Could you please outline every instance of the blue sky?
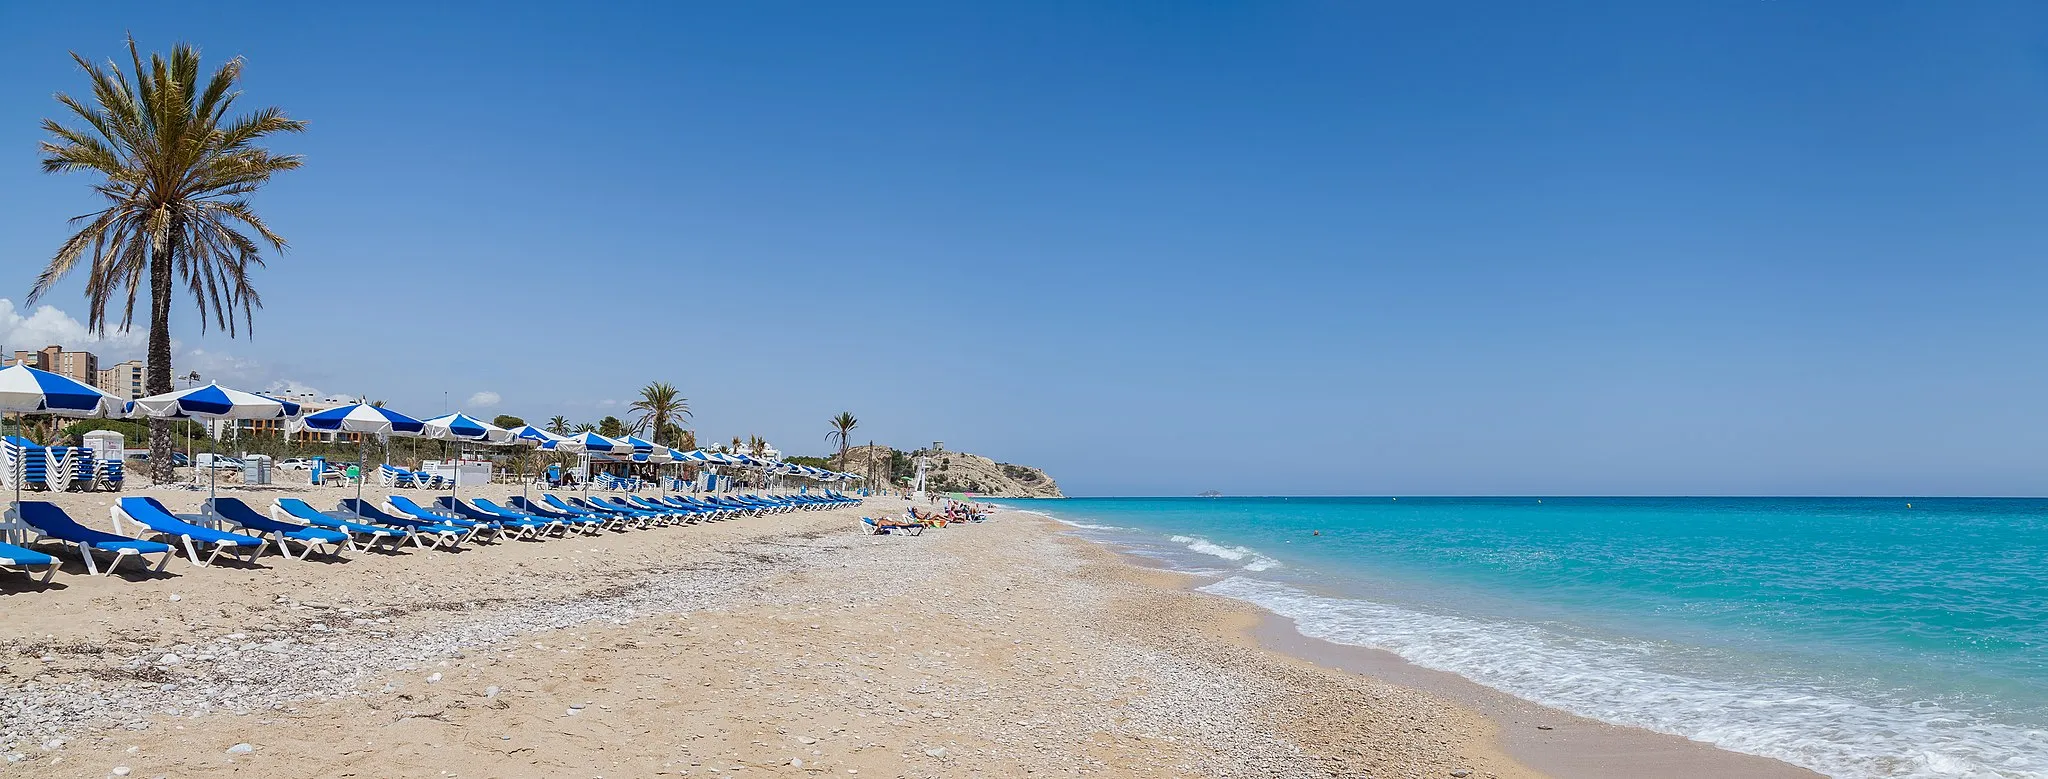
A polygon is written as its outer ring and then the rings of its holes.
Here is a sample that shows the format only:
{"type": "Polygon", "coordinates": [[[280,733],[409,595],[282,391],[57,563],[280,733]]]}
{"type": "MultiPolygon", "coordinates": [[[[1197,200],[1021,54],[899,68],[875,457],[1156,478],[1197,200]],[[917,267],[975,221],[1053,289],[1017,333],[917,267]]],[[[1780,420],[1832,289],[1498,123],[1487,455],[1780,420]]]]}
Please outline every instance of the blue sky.
{"type": "MultiPolygon", "coordinates": [[[[256,201],[294,247],[259,277],[266,303],[253,338],[202,337],[188,311],[173,326],[187,367],[257,388],[279,381],[388,399],[398,409],[596,418],[652,379],[678,384],[708,438],[760,433],[789,451],[823,452],[827,418],[850,409],[867,437],[906,448],[930,440],[1048,469],[1074,493],[2048,494],[2044,292],[2048,290],[2048,9],[2025,3],[1480,3],[1433,7],[1340,3],[942,3],[472,6],[358,3],[299,10],[245,3],[200,14],[159,4],[5,4],[0,16],[0,298],[0,348],[32,348],[67,324],[17,307],[71,217],[91,207],[85,178],[41,175],[33,152],[54,91],[84,88],[65,52],[112,58],[129,30],[149,49],[194,41],[211,61],[246,55],[248,105],[279,104],[312,128],[275,146],[308,158],[256,201]]],[[[76,281],[47,301],[83,320],[76,281]]]]}

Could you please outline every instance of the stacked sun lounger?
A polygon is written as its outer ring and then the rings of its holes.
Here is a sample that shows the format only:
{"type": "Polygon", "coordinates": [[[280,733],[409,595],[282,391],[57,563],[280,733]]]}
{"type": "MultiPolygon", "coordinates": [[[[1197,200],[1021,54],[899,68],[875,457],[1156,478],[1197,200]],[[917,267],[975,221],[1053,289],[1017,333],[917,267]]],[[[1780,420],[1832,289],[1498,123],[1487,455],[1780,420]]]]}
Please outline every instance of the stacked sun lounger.
{"type": "Polygon", "coordinates": [[[442,489],[449,486],[446,477],[423,471],[414,471],[387,464],[379,465],[377,478],[380,485],[385,487],[442,489]]]}
{"type": "Polygon", "coordinates": [[[387,488],[392,487],[407,488],[416,486],[411,472],[388,464],[379,465],[377,477],[379,485],[387,488]]]}
{"type": "Polygon", "coordinates": [[[77,489],[93,489],[98,483],[96,476],[96,461],[91,450],[83,447],[41,446],[23,438],[10,436],[0,440],[0,468],[5,470],[5,476],[0,478],[0,484],[10,485],[18,468],[24,490],[43,490],[66,491],[77,489]]]}
{"type": "Polygon", "coordinates": [[[96,490],[120,491],[124,488],[125,473],[123,461],[117,456],[113,457],[97,457],[93,459],[93,483],[96,490]]]}

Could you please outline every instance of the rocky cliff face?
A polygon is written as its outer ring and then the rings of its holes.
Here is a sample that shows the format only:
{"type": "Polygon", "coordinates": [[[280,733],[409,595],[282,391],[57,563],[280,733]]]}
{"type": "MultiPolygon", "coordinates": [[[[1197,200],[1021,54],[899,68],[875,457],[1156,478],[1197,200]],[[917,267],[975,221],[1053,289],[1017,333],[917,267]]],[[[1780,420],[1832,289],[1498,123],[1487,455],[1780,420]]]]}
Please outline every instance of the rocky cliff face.
{"type": "MultiPolygon", "coordinates": [[[[983,456],[961,452],[941,451],[932,454],[932,463],[927,474],[927,487],[935,493],[965,492],[994,497],[1051,498],[1064,497],[1053,478],[1038,468],[998,462],[983,456]]],[[[890,484],[900,486],[914,471],[914,453],[895,451],[883,446],[849,448],[844,471],[863,474],[891,474],[890,484]]]]}
{"type": "Polygon", "coordinates": [[[1033,467],[996,462],[992,459],[968,453],[942,452],[935,454],[935,462],[927,475],[927,485],[934,492],[967,492],[998,497],[1063,497],[1054,480],[1042,471],[1033,467]]]}

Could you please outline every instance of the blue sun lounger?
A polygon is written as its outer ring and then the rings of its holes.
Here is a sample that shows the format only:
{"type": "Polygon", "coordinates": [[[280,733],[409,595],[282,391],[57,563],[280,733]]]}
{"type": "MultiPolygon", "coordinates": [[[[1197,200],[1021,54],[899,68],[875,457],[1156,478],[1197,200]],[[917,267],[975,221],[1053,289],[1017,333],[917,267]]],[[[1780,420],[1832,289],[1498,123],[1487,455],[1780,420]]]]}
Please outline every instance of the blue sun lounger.
{"type": "Polygon", "coordinates": [[[635,495],[629,495],[618,499],[626,505],[647,511],[661,513],[678,522],[688,522],[696,519],[695,512],[679,508],[635,495]]]}
{"type": "Polygon", "coordinates": [[[267,535],[287,559],[305,559],[318,547],[323,547],[322,553],[331,556],[337,554],[341,546],[349,541],[347,534],[339,531],[276,521],[256,511],[238,499],[215,497],[202,504],[204,512],[250,531],[267,535]],[[298,542],[302,552],[294,558],[290,550],[289,542],[298,542]]]}
{"type": "Polygon", "coordinates": [[[549,517],[525,510],[503,506],[486,498],[469,498],[470,509],[500,519],[529,519],[538,523],[547,523],[560,531],[562,535],[569,535],[569,529],[577,529],[589,534],[604,526],[604,521],[595,517],[570,517],[566,514],[559,517],[549,517]]]}
{"type": "Polygon", "coordinates": [[[763,513],[759,508],[748,505],[731,497],[717,497],[710,499],[713,504],[732,511],[741,516],[759,516],[763,513]]]}
{"type": "Polygon", "coordinates": [[[193,524],[173,514],[156,499],[149,497],[127,497],[119,500],[109,511],[114,528],[118,531],[124,518],[150,532],[175,539],[184,547],[189,561],[198,567],[210,567],[223,553],[235,557],[246,554],[242,562],[253,563],[270,544],[266,538],[228,532],[193,524]],[[201,546],[211,547],[211,551],[202,559],[199,552],[201,546]]]}
{"type": "Polygon", "coordinates": [[[595,517],[604,521],[607,529],[622,529],[625,523],[634,518],[620,513],[607,511],[601,512],[571,504],[552,494],[543,493],[541,500],[554,510],[573,515],[595,517]]]}
{"type": "Polygon", "coordinates": [[[716,504],[707,500],[684,496],[672,496],[669,502],[709,512],[709,518],[716,520],[723,520],[732,518],[741,514],[738,510],[716,504]]]}
{"type": "Polygon", "coordinates": [[[273,519],[281,512],[314,528],[332,530],[344,533],[353,550],[375,550],[378,545],[389,539],[388,549],[393,551],[407,540],[415,540],[417,546],[429,546],[425,540],[405,529],[357,523],[318,510],[298,498],[280,498],[274,501],[271,513],[273,519]],[[365,538],[369,541],[365,544],[360,541],[365,538]]]}
{"type": "Polygon", "coordinates": [[[561,523],[539,518],[503,516],[480,510],[451,496],[441,496],[434,501],[437,512],[454,514],[467,520],[499,527],[501,534],[504,529],[517,529],[514,540],[527,539],[545,535],[549,530],[562,530],[561,523]]]}
{"type": "Polygon", "coordinates": [[[754,496],[748,495],[734,495],[728,499],[734,502],[753,509],[758,512],[755,516],[760,516],[772,513],[780,513],[783,508],[778,505],[763,501],[754,496]]]}
{"type": "Polygon", "coordinates": [[[580,510],[604,517],[616,523],[617,527],[622,529],[630,527],[644,528],[648,526],[648,517],[638,513],[600,505],[588,499],[573,497],[558,499],[552,495],[546,495],[545,498],[551,501],[560,500],[567,510],[580,510]]]}
{"type": "Polygon", "coordinates": [[[410,498],[400,495],[391,495],[386,498],[384,508],[400,516],[427,522],[438,521],[447,524],[470,529],[472,539],[478,538],[479,534],[488,533],[492,541],[503,537],[505,530],[503,526],[493,521],[479,521],[459,516],[449,512],[431,510],[419,505],[410,498]]]}
{"type": "Polygon", "coordinates": [[[37,501],[18,502],[15,517],[41,536],[67,542],[77,546],[90,574],[111,574],[127,556],[133,555],[146,564],[146,555],[159,553],[163,555],[149,571],[162,571],[173,551],[172,546],[154,541],[142,540],[91,529],[77,523],[54,504],[37,501]],[[92,554],[96,551],[112,552],[116,556],[104,571],[100,571],[92,554]]]}
{"type": "Polygon", "coordinates": [[[345,498],[338,501],[337,510],[355,516],[367,523],[405,529],[414,534],[416,544],[427,546],[419,537],[423,536],[438,539],[432,546],[454,547],[469,539],[474,532],[475,527],[465,527],[445,522],[433,522],[392,515],[385,512],[365,500],[345,498]]]}
{"type": "Polygon", "coordinates": [[[794,510],[794,505],[782,499],[758,495],[741,496],[745,501],[762,508],[769,513],[784,513],[794,510]]]}
{"type": "Polygon", "coordinates": [[[734,514],[730,510],[684,496],[673,495],[666,498],[663,502],[691,512],[700,520],[719,520],[728,518],[734,514]]]}
{"type": "Polygon", "coordinates": [[[55,558],[47,554],[0,542],[0,568],[12,568],[19,569],[26,573],[39,568],[42,574],[37,583],[46,584],[51,581],[58,566],[55,558]]]}
{"type": "Polygon", "coordinates": [[[665,518],[661,515],[617,504],[598,497],[588,497],[586,498],[568,498],[570,502],[595,511],[614,513],[626,517],[630,521],[637,522],[641,528],[651,527],[655,522],[665,518]]]}
{"type": "Polygon", "coordinates": [[[582,525],[588,532],[594,533],[610,528],[616,520],[588,512],[575,513],[521,496],[508,496],[507,501],[513,510],[544,518],[557,519],[582,525]]]}
{"type": "Polygon", "coordinates": [[[650,524],[656,522],[664,522],[670,519],[670,512],[641,508],[628,503],[622,498],[610,498],[593,496],[582,500],[594,509],[607,509],[641,517],[650,524]]]}

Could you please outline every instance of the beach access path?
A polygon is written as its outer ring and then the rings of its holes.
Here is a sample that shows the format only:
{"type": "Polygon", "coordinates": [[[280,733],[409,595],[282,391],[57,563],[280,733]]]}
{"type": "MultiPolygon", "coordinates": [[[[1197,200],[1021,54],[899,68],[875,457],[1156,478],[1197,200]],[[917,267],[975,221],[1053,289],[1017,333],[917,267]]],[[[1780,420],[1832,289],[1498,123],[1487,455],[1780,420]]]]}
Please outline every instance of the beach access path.
{"type": "MultiPolygon", "coordinates": [[[[61,574],[47,591],[0,574],[0,756],[0,776],[524,777],[589,776],[1216,776],[1537,777],[1498,747],[1499,724],[1464,703],[1262,649],[1249,606],[1187,591],[1184,578],[1131,565],[1033,515],[1008,512],[989,522],[930,530],[915,538],[856,534],[858,516],[901,512],[901,499],[879,498],[867,506],[528,542],[477,545],[455,553],[421,550],[201,570],[173,560],[168,576],[128,579],[61,574]]],[[[103,527],[110,496],[57,495],[79,520],[103,527]]],[[[325,508],[343,491],[303,488],[236,490],[253,504],[308,491],[325,508]]],[[[180,511],[194,510],[204,493],[146,490],[180,511]]]]}

